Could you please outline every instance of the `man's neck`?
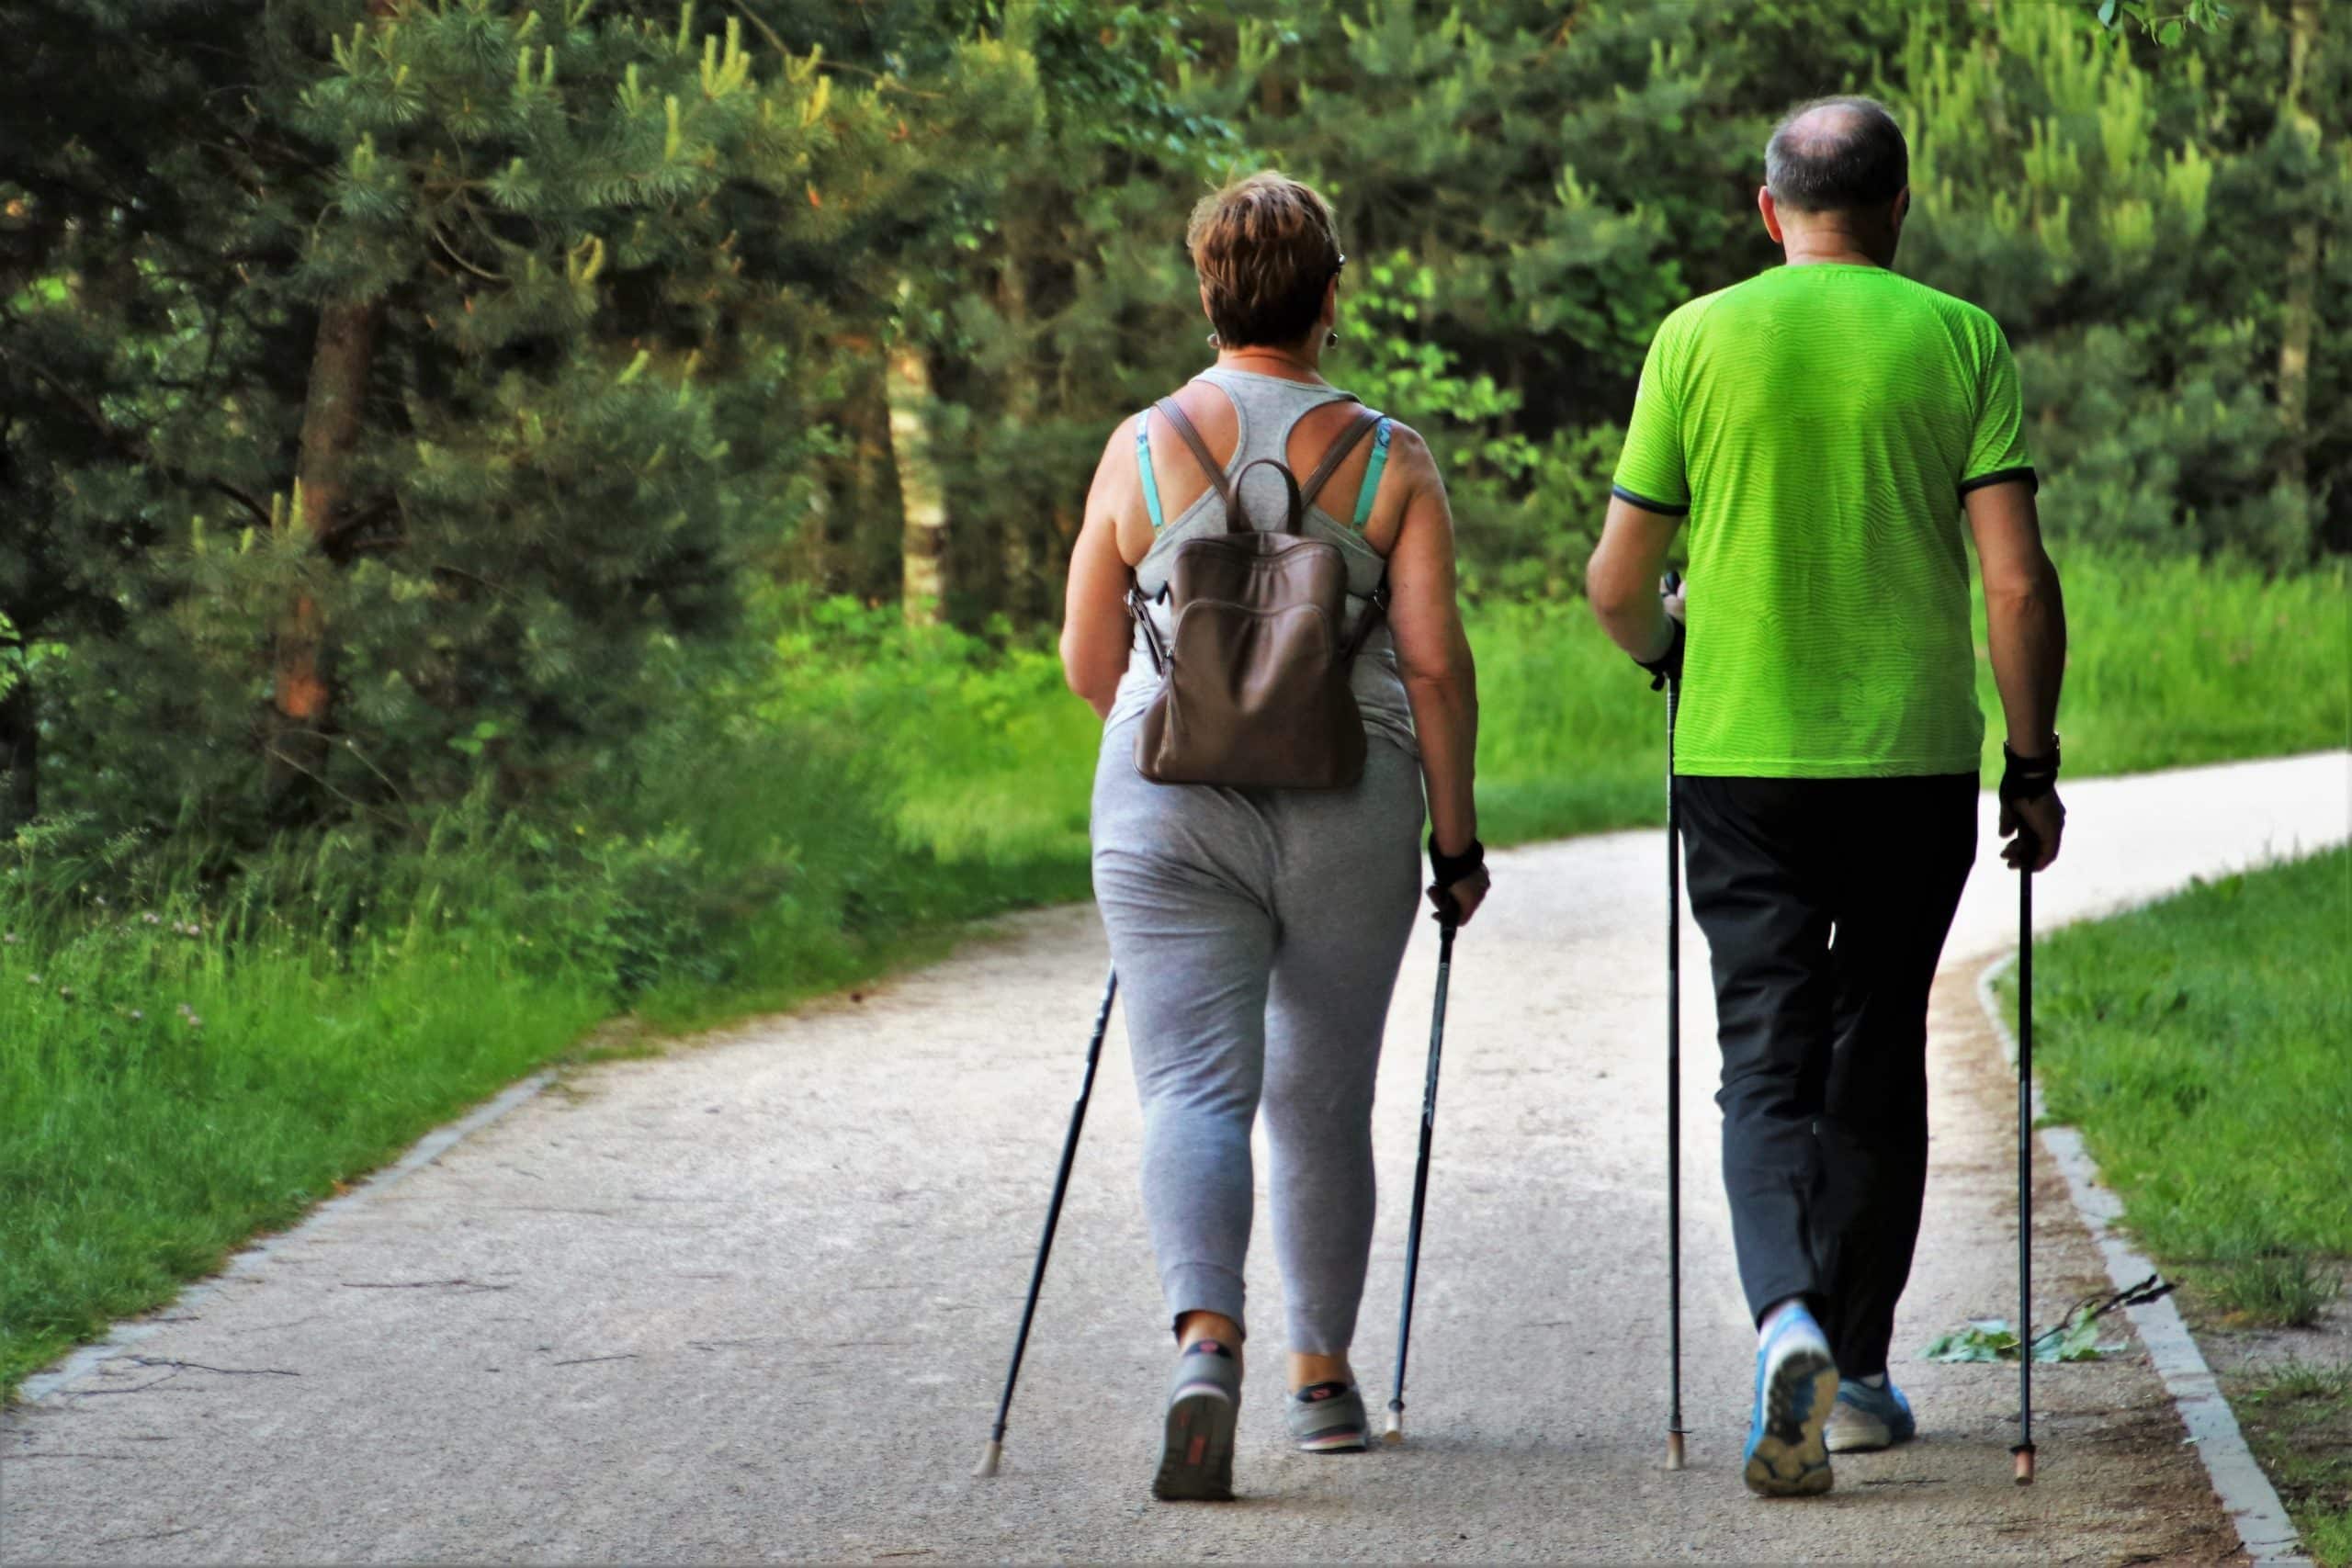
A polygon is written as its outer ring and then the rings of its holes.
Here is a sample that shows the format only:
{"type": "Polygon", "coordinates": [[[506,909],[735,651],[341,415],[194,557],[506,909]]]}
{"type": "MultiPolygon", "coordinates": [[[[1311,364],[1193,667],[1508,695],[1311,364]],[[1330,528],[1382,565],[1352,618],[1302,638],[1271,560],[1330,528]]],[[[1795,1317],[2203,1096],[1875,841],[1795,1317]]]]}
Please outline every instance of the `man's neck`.
{"type": "Polygon", "coordinates": [[[1802,231],[1784,231],[1783,241],[1785,258],[1789,265],[1837,264],[1884,267],[1891,265],[1891,255],[1879,254],[1877,248],[1867,245],[1861,237],[1849,231],[1826,225],[1802,231]]]}

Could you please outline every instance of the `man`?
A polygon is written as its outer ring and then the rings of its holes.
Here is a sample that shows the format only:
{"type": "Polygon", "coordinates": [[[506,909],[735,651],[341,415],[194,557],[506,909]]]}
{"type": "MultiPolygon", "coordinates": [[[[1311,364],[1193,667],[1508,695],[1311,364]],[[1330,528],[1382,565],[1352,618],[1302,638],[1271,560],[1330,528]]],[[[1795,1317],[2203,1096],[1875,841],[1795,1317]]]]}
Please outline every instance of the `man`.
{"type": "Polygon", "coordinates": [[[1610,636],[1652,672],[1682,680],[1675,764],[1692,909],[1709,942],[1718,999],[1724,1165],[1739,1269],[1760,1337],[1745,1480],[1759,1495],[1819,1494],[1832,1485],[1829,1451],[1885,1447],[1913,1436],[1912,1411],[1887,1377],[1888,1348],[1919,1224],[1927,1152],[1925,1044],[1928,990],[1974,853],[1982,719],[1975,702],[1963,513],[1985,581],[1991,656],[2008,731],[2000,822],[2010,865],[2046,868],[2060,848],[2056,711],[2065,645],[2060,583],[2041,542],[2016,370],[2002,333],[1984,312],[1890,271],[1909,205],[1906,142],[1887,109],[1865,98],[1804,105],[1772,132],[1758,208],[1788,265],[1681,307],[1663,323],[1648,353],[1590,581],[1591,603],[1610,636]],[[1653,590],[1686,515],[1691,584],[1687,604],[1653,590]]]}

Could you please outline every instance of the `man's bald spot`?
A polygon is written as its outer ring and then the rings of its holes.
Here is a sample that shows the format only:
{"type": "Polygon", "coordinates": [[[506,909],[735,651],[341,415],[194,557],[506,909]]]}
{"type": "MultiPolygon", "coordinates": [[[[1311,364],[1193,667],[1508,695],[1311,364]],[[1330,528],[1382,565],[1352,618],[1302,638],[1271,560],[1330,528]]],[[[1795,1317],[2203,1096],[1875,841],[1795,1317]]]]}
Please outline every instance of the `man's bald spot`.
{"type": "Polygon", "coordinates": [[[1786,125],[1788,145],[1808,156],[1826,156],[1844,150],[1863,126],[1865,118],[1850,105],[1829,103],[1804,110],[1786,125]]]}

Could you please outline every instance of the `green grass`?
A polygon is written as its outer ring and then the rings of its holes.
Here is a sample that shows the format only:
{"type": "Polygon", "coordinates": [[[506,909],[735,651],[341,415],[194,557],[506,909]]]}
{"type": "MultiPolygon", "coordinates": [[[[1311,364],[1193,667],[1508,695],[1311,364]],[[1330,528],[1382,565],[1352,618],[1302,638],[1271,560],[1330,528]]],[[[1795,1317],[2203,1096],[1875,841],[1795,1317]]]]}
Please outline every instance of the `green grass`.
{"type": "MultiPolygon", "coordinates": [[[[2274,581],[2246,567],[2177,558],[2152,562],[2075,551],[2060,559],[2071,635],[2061,722],[2068,770],[2074,775],[2123,773],[2345,746],[2352,741],[2352,573],[2342,561],[2306,574],[2274,581]]],[[[1981,704],[1988,718],[1987,761],[1997,771],[2000,710],[1983,648],[1981,604],[1977,612],[1981,704]]]]}
{"type": "MultiPolygon", "coordinates": [[[[2051,1117],[2079,1127],[2138,1232],[2195,1307],[2235,1323],[2275,1327],[2311,1326],[2342,1291],[2336,1262],[2352,1252],[2352,850],[2341,848],[2290,863],[2203,884],[2148,908],[2047,937],[2036,956],[2037,1060],[2051,1117]]],[[[2251,1444],[2320,1563],[2352,1564],[2352,1370],[2289,1366],[2232,1393],[2251,1444]]]]}
{"type": "Polygon", "coordinates": [[[2341,1283],[2331,1267],[2312,1254],[2291,1253],[2258,1253],[2219,1261],[2209,1284],[2210,1294],[2226,1316],[2252,1323],[2289,1328],[2306,1328],[2317,1324],[2327,1307],[2342,1293],[2341,1283]]]}
{"type": "Polygon", "coordinates": [[[2301,1535],[2304,1551],[2322,1568],[2352,1568],[2352,1368],[2290,1363],[2271,1372],[2250,1388],[2233,1389],[2232,1396],[2256,1457],[2269,1473],[2301,1535]]]}
{"type": "Polygon", "coordinates": [[[2170,1259],[2234,1261],[2303,1254],[2352,1255],[2352,1074],[2346,1056],[2352,1032],[2352,852],[2339,849],[2290,864],[2222,879],[2113,919],[2066,929],[2046,939],[2037,955],[2037,1061],[2052,1117],[2081,1127],[2107,1178],[2125,1198],[2131,1223],[2153,1250],[2170,1259]]]}
{"type": "Polygon", "coordinates": [[[601,996],[520,964],[516,940],[423,919],[386,931],[358,931],[350,953],[332,953],[277,916],[232,943],[215,925],[188,935],[181,908],[165,906],[80,923],[10,930],[0,968],[0,1103],[9,1107],[0,1145],[0,1386],[8,1386],[108,1320],[164,1300],[183,1278],[206,1271],[254,1231],[286,1224],[346,1177],[379,1164],[456,1108],[492,1092],[570,1046],[609,1011],[601,996]]]}
{"type": "MultiPolygon", "coordinates": [[[[677,1031],[784,1006],[944,948],[971,918],[1086,895],[1088,798],[1099,730],[1042,646],[902,630],[889,613],[821,604],[798,611],[766,671],[683,711],[637,782],[570,811],[547,802],[528,819],[472,807],[435,820],[395,853],[333,839],[246,873],[230,907],[213,886],[153,872],[127,886],[114,868],[22,848],[0,887],[0,919],[19,940],[0,947],[0,1390],[115,1319],[155,1305],[258,1231],[277,1227],[463,1108],[535,1067],[576,1056],[598,1022],[627,1011],[639,1031],[677,1031]]],[[[2343,744],[2349,708],[2344,570],[2275,583],[2241,570],[2072,558],[2065,563],[2076,640],[2065,721],[2071,769],[2091,773],[2343,744]]],[[[1484,704],[1479,781],[1486,837],[1498,843],[1656,822],[1662,813],[1662,705],[1577,604],[1483,606],[1471,616],[1484,704]]]]}

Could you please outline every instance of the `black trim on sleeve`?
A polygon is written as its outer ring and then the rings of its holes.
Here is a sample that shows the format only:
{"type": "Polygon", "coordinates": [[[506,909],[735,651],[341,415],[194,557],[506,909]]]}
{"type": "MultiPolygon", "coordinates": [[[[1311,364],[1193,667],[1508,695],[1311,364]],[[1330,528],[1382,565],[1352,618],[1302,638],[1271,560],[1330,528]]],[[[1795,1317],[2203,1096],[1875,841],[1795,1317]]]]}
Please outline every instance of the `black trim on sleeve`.
{"type": "Polygon", "coordinates": [[[1640,509],[1665,516],[1679,517],[1686,515],[1689,511],[1689,504],[1672,505],[1645,497],[1619,485],[1612,485],[1612,495],[1640,509]]]}
{"type": "Polygon", "coordinates": [[[1964,480],[1959,487],[1959,494],[1963,496],[1976,490],[2000,483],[2019,479],[2026,480],[2033,492],[2038,493],[2039,482],[2035,469],[2029,465],[1999,469],[1964,480]]]}

